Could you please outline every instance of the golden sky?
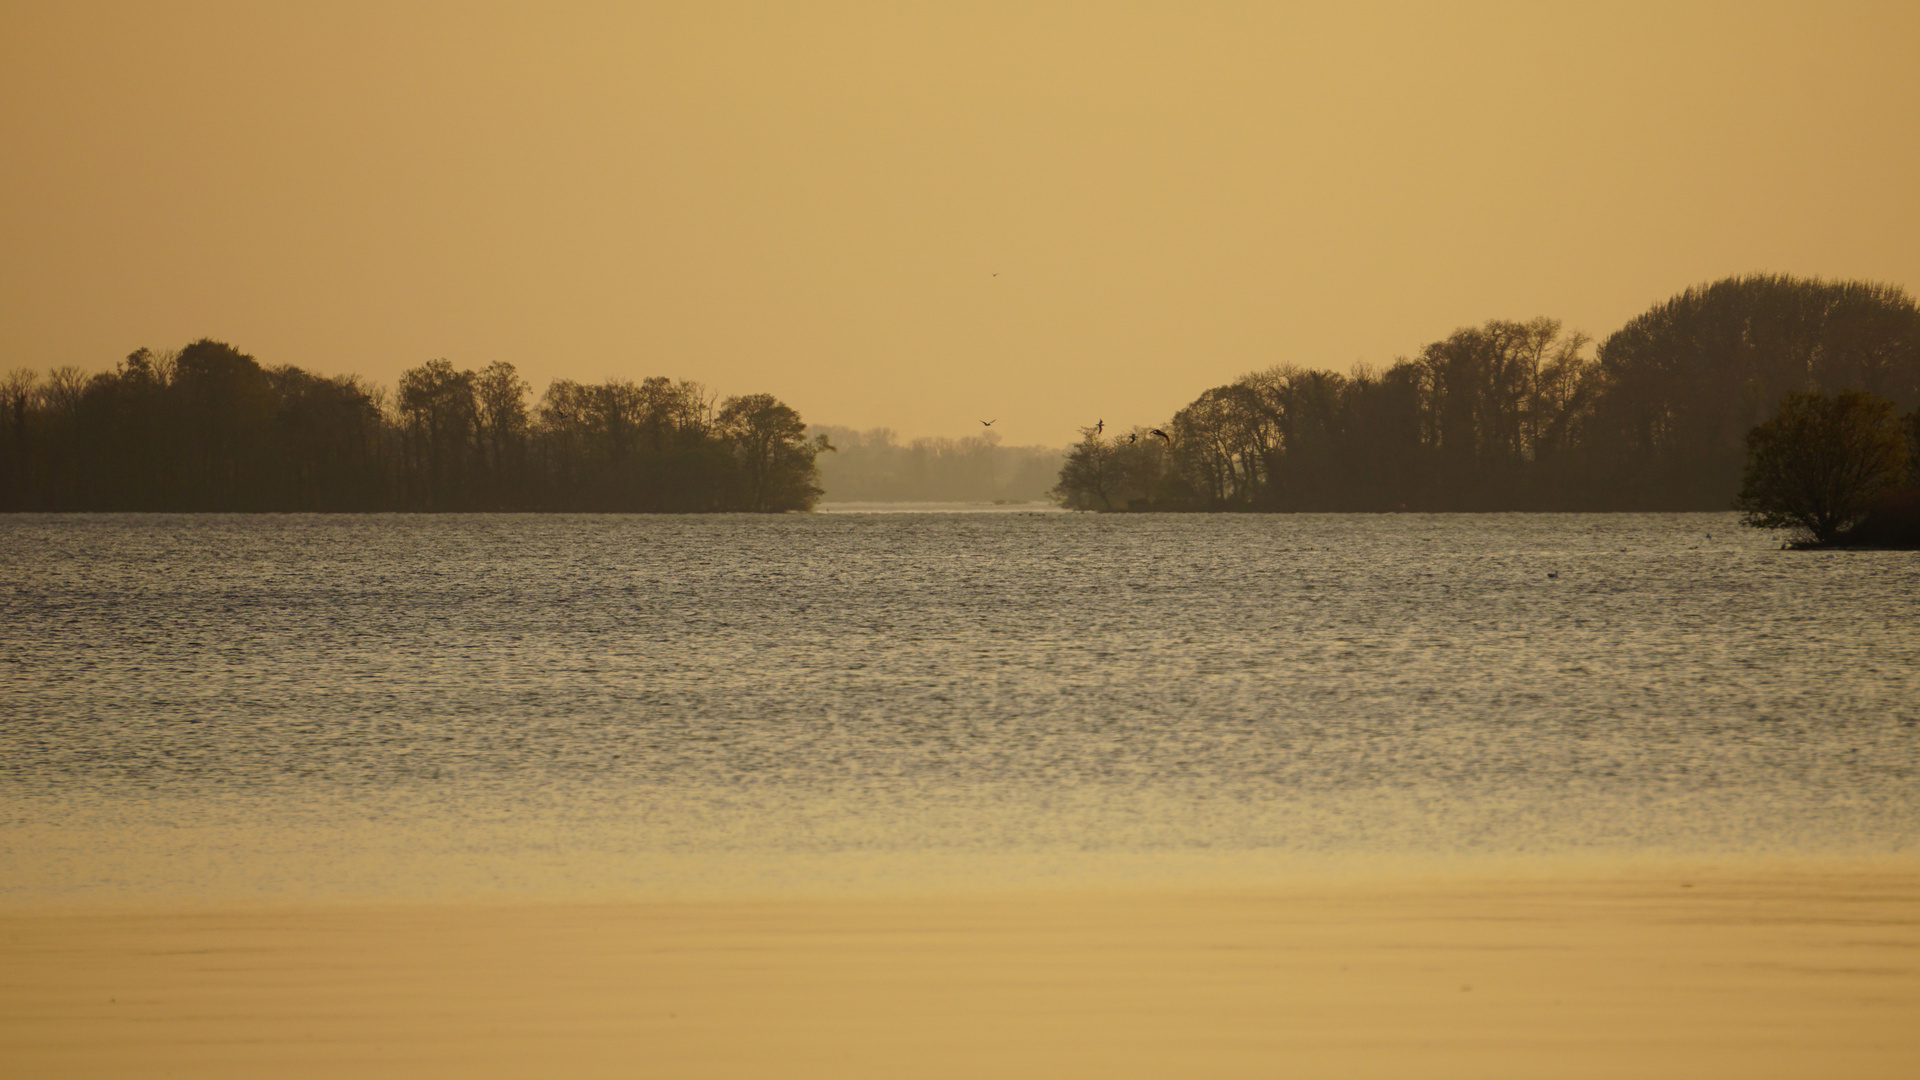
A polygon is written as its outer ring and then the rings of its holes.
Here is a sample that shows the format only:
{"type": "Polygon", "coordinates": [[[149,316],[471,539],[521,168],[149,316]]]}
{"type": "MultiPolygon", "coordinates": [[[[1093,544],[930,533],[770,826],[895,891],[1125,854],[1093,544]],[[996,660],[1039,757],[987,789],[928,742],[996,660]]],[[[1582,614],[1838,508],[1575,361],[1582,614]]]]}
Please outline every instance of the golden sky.
{"type": "Polygon", "coordinates": [[[774,392],[812,421],[960,436],[991,417],[1008,442],[1065,442],[1080,424],[1159,422],[1201,390],[1259,366],[1384,364],[1465,323],[1548,314],[1599,335],[1680,287],[1759,269],[1920,285],[1920,4],[949,5],[321,4],[0,4],[0,367],[107,366],[131,349],[217,336],[272,362],[393,380],[402,368],[443,355],[462,367],[509,359],[540,388],[550,377],[696,377],[722,393],[774,392]]]}

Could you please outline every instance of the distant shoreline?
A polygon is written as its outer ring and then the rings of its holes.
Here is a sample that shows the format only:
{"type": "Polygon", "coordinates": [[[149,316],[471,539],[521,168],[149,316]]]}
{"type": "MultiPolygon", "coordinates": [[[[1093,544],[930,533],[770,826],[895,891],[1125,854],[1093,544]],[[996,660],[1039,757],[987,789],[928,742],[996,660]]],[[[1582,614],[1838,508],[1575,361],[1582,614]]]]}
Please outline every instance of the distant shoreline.
{"type": "Polygon", "coordinates": [[[1144,517],[1204,520],[1327,517],[1378,518],[1403,517],[1496,517],[1594,516],[1609,517],[1699,515],[1732,516],[1734,511],[1722,509],[1663,509],[1309,510],[1216,511],[1148,510],[1105,512],[1079,511],[1044,502],[1023,503],[824,501],[810,510],[763,512],[735,510],[711,511],[583,510],[562,509],[470,509],[448,510],[398,509],[337,510],[123,509],[0,510],[0,520],[35,518],[134,517],[312,517],[335,518],[398,517],[442,518],[492,516],[527,517],[556,517],[709,518],[733,516],[764,518],[922,513],[949,514],[1081,516],[1111,520],[1144,517]]]}

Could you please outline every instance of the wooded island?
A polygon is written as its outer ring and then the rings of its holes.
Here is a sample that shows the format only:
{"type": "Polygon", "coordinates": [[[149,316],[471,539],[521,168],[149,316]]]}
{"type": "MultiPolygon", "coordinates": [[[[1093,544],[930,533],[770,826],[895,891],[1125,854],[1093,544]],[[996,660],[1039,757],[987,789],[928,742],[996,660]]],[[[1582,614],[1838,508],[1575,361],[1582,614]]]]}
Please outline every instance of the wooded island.
{"type": "Polygon", "coordinates": [[[1742,486],[1750,433],[1792,393],[1864,392],[1911,417],[1920,400],[1920,312],[1903,289],[1881,284],[1749,275],[1690,289],[1633,319],[1588,354],[1588,340],[1548,318],[1464,328],[1381,371],[1358,366],[1349,376],[1281,364],[1209,390],[1157,427],[1087,429],[1070,452],[1054,494],[1069,508],[1093,510],[1379,511],[1726,511],[1742,486]]]}
{"type": "Polygon", "coordinates": [[[530,407],[530,387],[504,361],[473,372],[438,359],[405,372],[392,396],[355,376],[324,377],[290,366],[268,367],[225,343],[203,339],[172,355],[138,349],[114,371],[90,376],[68,367],[43,378],[16,371],[0,387],[0,510],[121,511],[458,511],[772,512],[810,509],[819,497],[814,457],[829,446],[823,438],[809,439],[798,413],[767,394],[718,399],[698,383],[657,378],[592,385],[556,379],[530,407]]]}

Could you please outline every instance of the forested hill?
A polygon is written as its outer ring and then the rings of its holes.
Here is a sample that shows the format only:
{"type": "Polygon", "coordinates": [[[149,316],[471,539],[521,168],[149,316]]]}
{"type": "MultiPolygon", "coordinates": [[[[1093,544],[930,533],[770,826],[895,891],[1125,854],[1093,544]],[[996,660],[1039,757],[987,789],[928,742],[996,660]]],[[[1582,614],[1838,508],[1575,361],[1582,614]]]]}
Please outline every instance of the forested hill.
{"type": "Polygon", "coordinates": [[[381,510],[774,511],[810,508],[819,496],[814,460],[825,444],[808,438],[798,413],[766,394],[717,400],[698,384],[657,378],[590,385],[556,379],[536,402],[511,365],[499,362],[475,373],[438,360],[407,371],[392,396],[354,377],[322,377],[291,366],[267,367],[227,344],[203,339],[172,355],[139,349],[112,371],[91,376],[67,367],[43,377],[17,370],[0,382],[0,510],[273,511],[354,511],[381,510]]]}
{"type": "Polygon", "coordinates": [[[1070,506],[1085,509],[1239,510],[1725,510],[1739,487],[1748,433],[1792,390],[1864,390],[1888,399],[1903,413],[1920,405],[1920,312],[1903,289],[1878,284],[1750,275],[1691,289],[1641,314],[1590,351],[1588,339],[1544,318],[1525,323],[1496,321],[1461,330],[1380,372],[1359,368],[1349,375],[1279,365],[1207,391],[1166,421],[1113,435],[1090,431],[1070,453],[1055,493],[1070,506]]]}

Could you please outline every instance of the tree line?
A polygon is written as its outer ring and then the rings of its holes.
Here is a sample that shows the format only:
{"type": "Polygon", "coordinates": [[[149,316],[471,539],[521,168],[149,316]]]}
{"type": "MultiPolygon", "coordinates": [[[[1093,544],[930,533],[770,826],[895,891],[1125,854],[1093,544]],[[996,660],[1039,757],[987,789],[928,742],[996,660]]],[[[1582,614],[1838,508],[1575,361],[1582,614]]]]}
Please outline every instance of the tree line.
{"type": "Polygon", "coordinates": [[[499,361],[475,372],[438,359],[406,371],[392,394],[355,376],[325,377],[291,366],[270,367],[225,343],[201,339],[174,353],[139,349],[109,372],[90,375],[68,366],[44,375],[17,369],[0,382],[0,509],[54,511],[777,511],[809,509],[820,496],[815,459],[831,445],[811,437],[796,411],[766,393],[719,399],[697,383],[659,378],[589,384],[557,379],[536,399],[511,364],[499,361]]]}
{"type": "Polygon", "coordinates": [[[1159,427],[1139,426],[1123,432],[1087,428],[1062,467],[1054,493],[1064,505],[1083,510],[1422,511],[1569,510],[1721,510],[1729,507],[1742,481],[1748,435],[1790,392],[1869,393],[1904,411],[1920,406],[1920,312],[1905,291],[1888,285],[1758,275],[1730,278],[1684,292],[1638,316],[1597,345],[1554,320],[1496,321],[1460,330],[1381,370],[1358,366],[1348,375],[1281,365],[1206,391],[1159,427]]]}

